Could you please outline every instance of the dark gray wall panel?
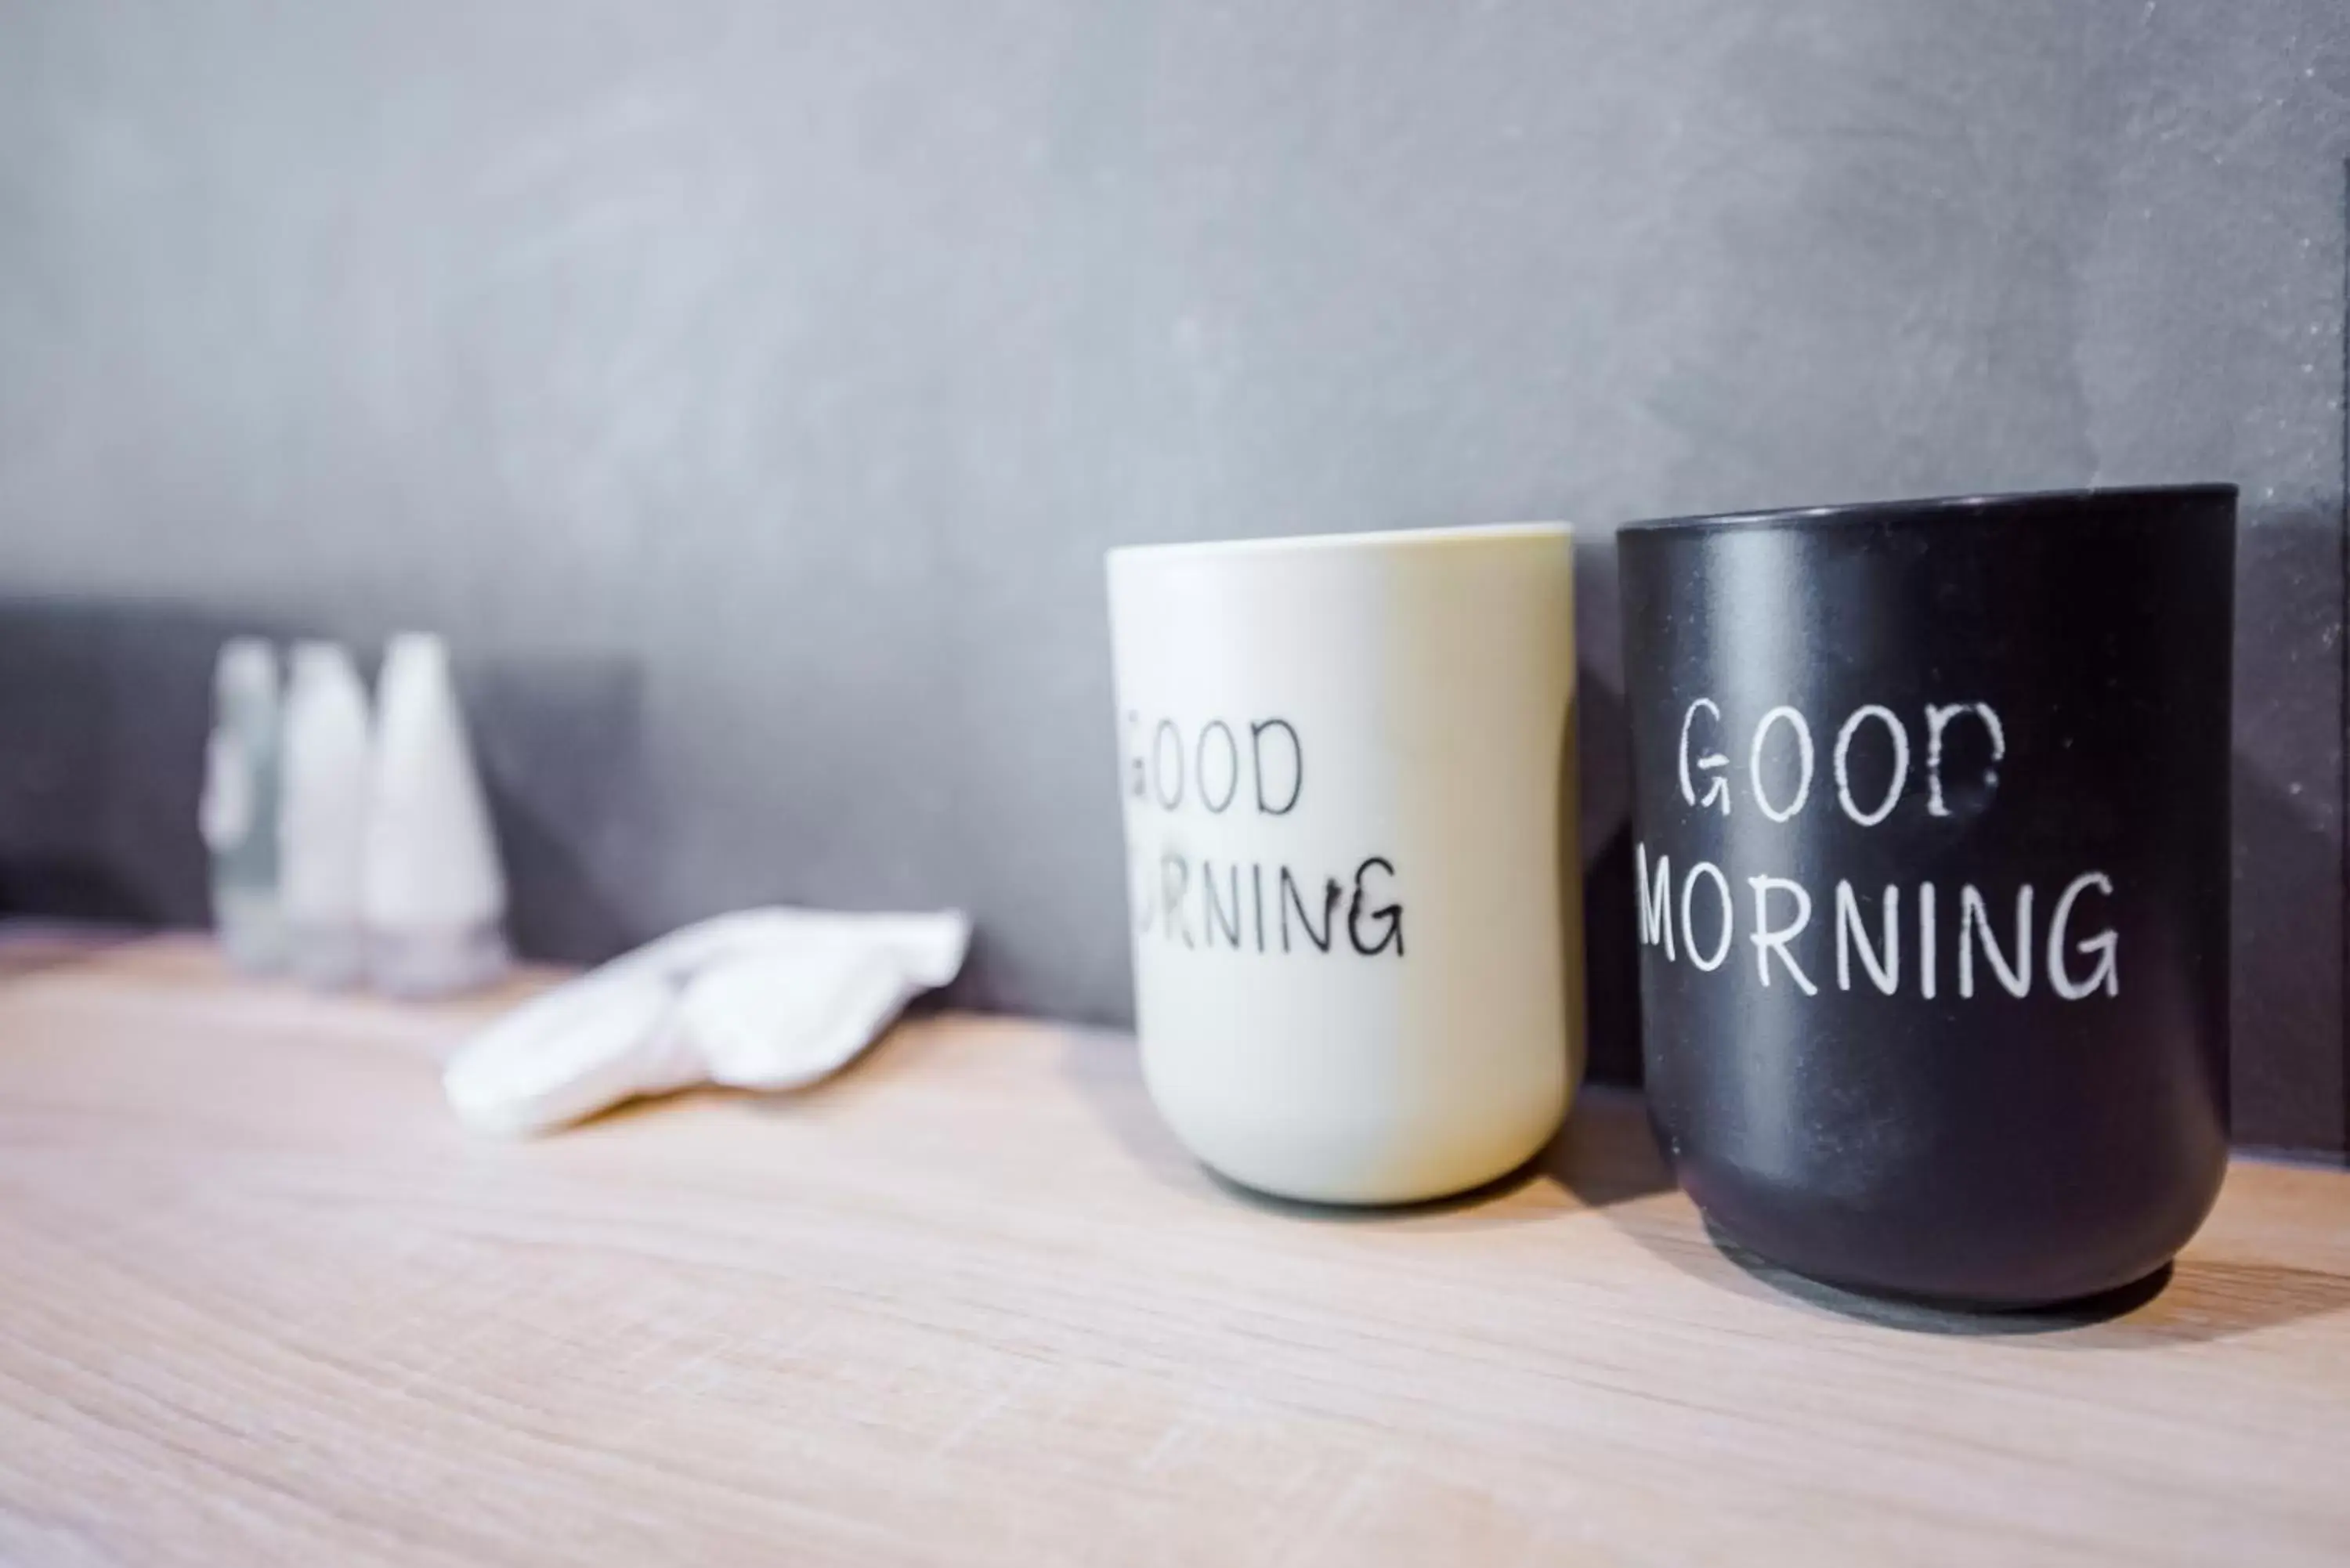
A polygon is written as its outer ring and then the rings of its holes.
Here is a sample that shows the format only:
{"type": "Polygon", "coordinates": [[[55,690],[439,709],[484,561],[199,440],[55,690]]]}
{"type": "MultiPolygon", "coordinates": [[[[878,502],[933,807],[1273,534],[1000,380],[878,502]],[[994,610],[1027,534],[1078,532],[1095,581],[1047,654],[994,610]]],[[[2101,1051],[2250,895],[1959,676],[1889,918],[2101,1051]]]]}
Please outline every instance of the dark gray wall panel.
{"type": "MultiPolygon", "coordinates": [[[[1957,490],[2222,477],[2243,483],[2239,1131],[2251,1142],[2343,1147],[2342,347],[2350,16],[2334,0],[1837,0],[1239,5],[924,0],[255,4],[0,1],[0,575],[19,641],[90,639],[107,711],[135,716],[203,688],[174,670],[190,624],[446,628],[462,648],[532,946],[578,957],[751,899],[972,906],[983,925],[969,1000],[1111,1020],[1128,1009],[1099,551],[1124,541],[1565,515],[1596,526],[1586,599],[1599,1062],[1620,1071],[1637,1057],[1622,978],[1620,730],[1605,528],[1641,514],[1957,490]]],[[[122,729],[138,799],[91,838],[145,910],[192,917],[200,889],[181,826],[189,716],[122,729]]],[[[0,680],[0,743],[37,732],[65,768],[125,761],[103,740],[55,742],[57,704],[0,680]]],[[[0,846],[33,841],[60,806],[0,766],[0,846]]]]}

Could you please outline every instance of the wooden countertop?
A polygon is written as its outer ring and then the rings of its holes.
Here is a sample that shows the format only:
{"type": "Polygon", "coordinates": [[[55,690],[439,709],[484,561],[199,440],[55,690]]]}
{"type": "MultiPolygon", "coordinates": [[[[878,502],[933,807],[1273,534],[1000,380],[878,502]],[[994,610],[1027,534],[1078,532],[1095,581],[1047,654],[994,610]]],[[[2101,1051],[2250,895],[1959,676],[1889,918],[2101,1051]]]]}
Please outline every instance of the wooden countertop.
{"type": "Polygon", "coordinates": [[[945,1016],[904,1026],[845,1078],[789,1098],[700,1094],[527,1144],[467,1137],[440,1102],[434,1064],[491,1002],[422,1011],[226,981],[202,942],[169,939],[0,963],[0,1555],[9,1563],[679,1562],[1325,1564],[1391,1563],[2332,1563],[2350,1562],[2350,1175],[2247,1162],[2165,1290],[2106,1319],[1972,1320],[1872,1308],[1724,1256],[1665,1179],[1631,1099],[1589,1095],[1563,1142],[1516,1186],[1454,1208],[1348,1219],[1245,1199],[1201,1173],[1153,1118],[1128,1039],[1011,1021],[945,1016]]]}

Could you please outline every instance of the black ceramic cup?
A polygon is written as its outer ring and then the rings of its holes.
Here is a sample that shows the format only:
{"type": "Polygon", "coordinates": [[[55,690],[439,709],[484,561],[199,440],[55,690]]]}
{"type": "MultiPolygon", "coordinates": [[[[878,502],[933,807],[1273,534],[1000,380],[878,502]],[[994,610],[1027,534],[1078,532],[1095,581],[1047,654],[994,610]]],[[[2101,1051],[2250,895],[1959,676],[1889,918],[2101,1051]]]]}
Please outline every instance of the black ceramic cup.
{"type": "Polygon", "coordinates": [[[2167,1263],[2209,1213],[2226,1154],[2233,486],[2202,485],[1904,502],[1636,524],[1618,535],[1635,802],[1636,887],[1648,1092],[1654,1123],[1686,1189],[1728,1238],[1794,1271],[1854,1289],[1989,1307],[2039,1305],[2126,1285],[2167,1263]]]}

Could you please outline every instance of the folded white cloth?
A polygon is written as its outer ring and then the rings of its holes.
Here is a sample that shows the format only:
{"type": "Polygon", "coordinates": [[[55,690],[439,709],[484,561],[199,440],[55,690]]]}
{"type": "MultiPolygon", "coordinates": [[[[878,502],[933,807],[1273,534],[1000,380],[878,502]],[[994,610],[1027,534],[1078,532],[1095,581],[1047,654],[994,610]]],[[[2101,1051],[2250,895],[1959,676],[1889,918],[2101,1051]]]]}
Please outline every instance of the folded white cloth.
{"type": "Polygon", "coordinates": [[[461,1118],[481,1131],[522,1135],[566,1125],[631,1096],[668,1093],[700,1083],[763,1089],[787,1089],[823,1079],[852,1060],[881,1033],[913,996],[950,981],[961,969],[971,933],[961,912],[885,916],[764,908],[723,916],[679,930],[527,1002],[479,1033],[448,1063],[443,1087],[461,1118]]]}

